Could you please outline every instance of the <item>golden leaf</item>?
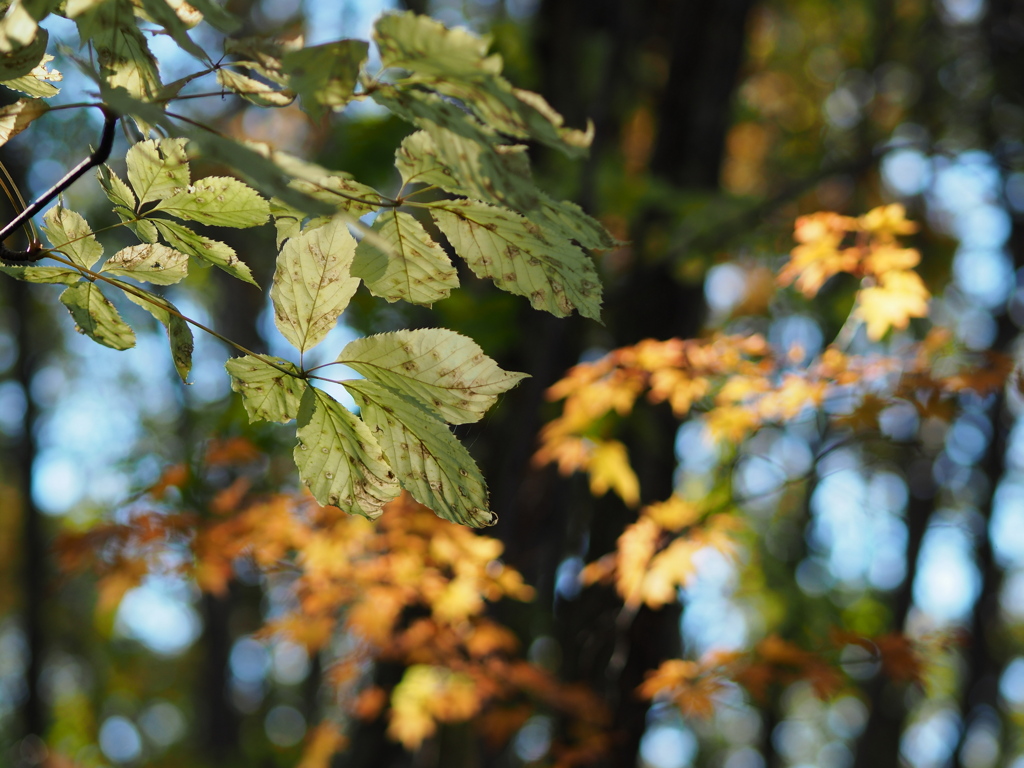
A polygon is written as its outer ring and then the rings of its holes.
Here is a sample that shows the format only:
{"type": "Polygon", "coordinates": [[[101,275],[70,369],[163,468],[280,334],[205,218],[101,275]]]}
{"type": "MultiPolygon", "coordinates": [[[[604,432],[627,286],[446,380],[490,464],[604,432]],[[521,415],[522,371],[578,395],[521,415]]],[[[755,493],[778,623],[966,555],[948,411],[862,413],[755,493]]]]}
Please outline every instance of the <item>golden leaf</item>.
{"type": "Polygon", "coordinates": [[[919,275],[911,271],[893,271],[882,274],[878,279],[878,285],[861,289],[858,294],[858,305],[855,310],[855,315],[866,322],[868,338],[874,341],[881,339],[890,328],[906,329],[912,317],[924,318],[928,313],[928,302],[930,295],[919,275]]]}
{"type": "Polygon", "coordinates": [[[611,440],[597,443],[590,461],[589,468],[591,493],[595,496],[602,496],[610,489],[615,491],[629,507],[635,507],[639,502],[639,481],[629,462],[628,454],[625,445],[618,441],[611,440]]]}

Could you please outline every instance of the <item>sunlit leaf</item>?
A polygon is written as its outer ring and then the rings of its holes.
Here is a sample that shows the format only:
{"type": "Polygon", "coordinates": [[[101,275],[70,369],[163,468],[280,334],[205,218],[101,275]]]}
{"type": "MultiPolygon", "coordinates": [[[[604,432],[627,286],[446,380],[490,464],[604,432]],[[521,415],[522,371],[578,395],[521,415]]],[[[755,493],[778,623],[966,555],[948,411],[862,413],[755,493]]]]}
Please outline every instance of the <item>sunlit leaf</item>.
{"type": "Polygon", "coordinates": [[[182,5],[180,1],[173,3],[177,8],[173,8],[172,3],[167,0],[138,0],[150,21],[162,26],[178,45],[182,49],[186,51],[201,61],[210,62],[210,55],[189,37],[188,32],[189,26],[183,21],[182,5]]]}
{"type": "Polygon", "coordinates": [[[47,64],[55,58],[48,54],[43,57],[41,62],[26,75],[3,81],[2,85],[19,91],[33,98],[49,98],[59,93],[59,89],[51,83],[60,81],[64,78],[60,71],[48,69],[47,64]]]}
{"type": "Polygon", "coordinates": [[[298,416],[297,444],[294,454],[300,477],[320,504],[337,506],[351,514],[359,514],[372,519],[380,515],[384,504],[400,494],[400,487],[377,441],[366,424],[321,390],[310,387],[303,393],[298,416]]]}
{"type": "Polygon", "coordinates": [[[77,329],[102,345],[121,350],[135,346],[135,334],[119,314],[116,309],[102,293],[97,285],[89,281],[82,281],[66,289],[60,296],[60,300],[67,307],[76,323],[77,329]]]}
{"type": "Polygon", "coordinates": [[[164,199],[188,187],[190,180],[190,170],[185,148],[186,140],[179,138],[169,138],[156,141],[149,140],[138,142],[129,149],[126,156],[128,180],[137,195],[140,204],[164,199]]]}
{"type": "Polygon", "coordinates": [[[352,277],[350,271],[356,243],[343,220],[335,218],[328,225],[287,240],[278,258],[271,295],[274,304],[276,325],[285,337],[302,353],[318,344],[336,324],[337,319],[347,306],[359,283],[358,278],[352,277]]]}
{"type": "Polygon", "coordinates": [[[529,218],[544,229],[556,232],[565,239],[574,240],[584,247],[593,250],[607,250],[622,245],[597,221],[584,212],[578,205],[569,201],[558,201],[542,193],[539,198],[540,203],[536,210],[529,212],[529,218]]]}
{"type": "Polygon", "coordinates": [[[204,19],[217,29],[227,34],[231,34],[241,26],[241,22],[214,0],[190,0],[190,4],[203,14],[204,19]]]}
{"type": "Polygon", "coordinates": [[[21,99],[16,102],[0,108],[0,147],[27,127],[30,123],[49,109],[48,103],[36,99],[21,99]]]}
{"type": "Polygon", "coordinates": [[[125,248],[111,256],[103,266],[101,272],[119,276],[124,276],[159,285],[168,285],[176,283],[185,278],[187,274],[188,255],[163,245],[146,243],[125,248]]]}
{"type": "Polygon", "coordinates": [[[164,298],[145,291],[147,298],[142,298],[129,290],[124,293],[128,299],[146,310],[159,322],[164,326],[167,332],[173,362],[182,382],[186,382],[192,365],[192,355],[194,347],[193,335],[187,322],[178,316],[176,307],[164,298]]]}
{"type": "Polygon", "coordinates": [[[58,205],[49,209],[44,216],[44,232],[55,250],[64,254],[77,265],[87,269],[95,265],[103,253],[103,247],[97,240],[89,225],[80,214],[58,205]]]}
{"type": "Polygon", "coordinates": [[[473,340],[447,329],[433,328],[379,334],[354,340],[343,349],[338,359],[367,378],[411,397],[454,425],[479,421],[501,393],[507,391],[526,378],[526,374],[502,370],[473,340]]]}
{"type": "Polygon", "coordinates": [[[380,51],[382,65],[386,68],[396,67],[427,75],[469,77],[500,73],[502,65],[501,57],[496,54],[487,56],[491,38],[477,36],[463,28],[448,29],[442,23],[428,17],[409,12],[394,14],[387,14],[378,19],[372,36],[380,51]]]}
{"type": "Polygon", "coordinates": [[[122,87],[133,97],[146,101],[153,98],[160,89],[160,83],[156,62],[141,31],[134,18],[134,9],[131,0],[107,0],[73,16],[82,40],[91,42],[97,53],[105,79],[111,87],[122,87]]]}
{"type": "Polygon", "coordinates": [[[292,363],[276,358],[269,358],[280,367],[274,367],[261,358],[249,355],[230,359],[225,366],[232,380],[232,389],[242,396],[243,403],[251,423],[260,420],[285,423],[297,417],[301,398],[308,386],[305,380],[285,373],[282,369],[298,374],[298,370],[292,363]]]}
{"type": "Polygon", "coordinates": [[[379,214],[372,228],[390,248],[384,250],[368,239],[362,240],[357,249],[351,273],[362,279],[372,293],[393,302],[400,299],[413,303],[429,305],[448,296],[451,290],[459,285],[457,274],[444,250],[433,240],[416,219],[406,213],[391,209],[379,214]]]}
{"type": "Polygon", "coordinates": [[[568,242],[553,237],[525,218],[511,211],[471,200],[456,200],[431,204],[431,213],[458,255],[464,258],[477,276],[491,278],[499,288],[529,298],[532,306],[562,317],[577,309],[583,316],[600,319],[601,286],[592,262],[580,249],[568,242]]]}
{"type": "Polygon", "coordinates": [[[340,109],[351,100],[358,80],[359,71],[367,56],[368,43],[360,40],[343,40],[336,42],[308,47],[285,53],[281,61],[283,71],[288,75],[291,88],[300,96],[304,110],[316,121],[327,111],[340,109]]]}
{"type": "Polygon", "coordinates": [[[482,475],[467,451],[443,422],[423,406],[396,391],[371,381],[347,381],[343,384],[356,400],[362,417],[377,439],[403,487],[418,501],[446,520],[475,527],[492,525],[497,519],[488,509],[486,486],[482,475]]]}
{"type": "Polygon", "coordinates": [[[71,285],[79,281],[82,277],[82,273],[76,270],[64,267],[28,266],[11,266],[0,264],[0,272],[25,282],[48,284],[60,284],[71,285]]]}
{"type": "Polygon", "coordinates": [[[238,73],[226,68],[217,69],[217,79],[221,86],[233,92],[258,106],[267,107],[277,107],[286,106],[294,101],[295,94],[287,90],[278,90],[265,83],[238,73]]]}
{"type": "Polygon", "coordinates": [[[170,246],[176,250],[194,257],[205,263],[218,267],[234,277],[249,283],[256,285],[249,268],[237,255],[234,249],[224,243],[198,234],[180,224],[155,217],[151,222],[170,246]]]}
{"type": "Polygon", "coordinates": [[[634,508],[639,502],[639,481],[630,464],[625,445],[616,440],[599,441],[595,448],[588,467],[591,493],[595,496],[602,496],[609,490],[614,490],[627,505],[634,508]]]}
{"type": "Polygon", "coordinates": [[[893,271],[882,274],[878,279],[878,285],[859,290],[855,314],[866,322],[868,338],[878,341],[890,328],[905,329],[909,324],[910,319],[927,317],[930,294],[919,275],[912,271],[893,271]]]}
{"type": "Polygon", "coordinates": [[[155,206],[154,210],[163,211],[182,219],[191,220],[209,225],[240,228],[258,226],[269,220],[269,205],[256,191],[239,180],[229,177],[206,177],[162,200],[155,206]]]}

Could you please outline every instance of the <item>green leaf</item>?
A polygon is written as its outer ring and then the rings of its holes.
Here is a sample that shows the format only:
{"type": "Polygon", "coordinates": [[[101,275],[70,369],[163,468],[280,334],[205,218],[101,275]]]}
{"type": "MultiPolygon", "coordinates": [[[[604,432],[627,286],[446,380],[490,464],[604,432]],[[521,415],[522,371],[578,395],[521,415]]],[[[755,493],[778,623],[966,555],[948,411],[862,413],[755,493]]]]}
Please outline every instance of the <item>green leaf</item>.
{"type": "Polygon", "coordinates": [[[225,34],[230,34],[237,30],[241,25],[241,21],[234,16],[219,5],[213,0],[189,0],[190,4],[195,8],[202,13],[206,21],[225,34]]]}
{"type": "Polygon", "coordinates": [[[275,161],[279,154],[264,146],[247,146],[208,131],[197,131],[191,137],[202,149],[203,153],[231,167],[249,179],[270,197],[278,197],[284,202],[311,215],[330,215],[336,212],[335,208],[319,200],[314,199],[290,187],[291,175],[275,161]]]}
{"type": "Polygon", "coordinates": [[[336,324],[337,319],[347,306],[360,281],[349,273],[357,244],[341,218],[335,218],[326,226],[312,230],[287,241],[278,257],[271,295],[275,312],[275,323],[286,339],[302,353],[317,345],[336,324]]]}
{"type": "Polygon", "coordinates": [[[416,180],[437,184],[448,191],[507,206],[526,212],[537,206],[538,191],[532,180],[525,146],[493,143],[493,138],[456,106],[431,93],[411,92],[396,102],[375,92],[374,98],[403,117],[424,128],[428,136],[419,135],[398,154],[397,159],[403,173],[429,175],[416,180]],[[401,106],[414,106],[415,110],[403,115],[401,106]]]}
{"type": "Polygon", "coordinates": [[[97,285],[89,281],[82,281],[67,288],[60,296],[60,301],[67,307],[76,323],[77,330],[87,335],[100,344],[118,350],[128,349],[135,345],[135,334],[121,317],[114,306],[102,293],[97,285]]]}
{"type": "MultiPolygon", "coordinates": [[[[285,423],[297,417],[301,398],[308,386],[305,380],[287,374],[258,357],[248,355],[243,357],[229,359],[225,366],[232,380],[232,389],[242,396],[243,403],[251,423],[260,420],[285,423]]],[[[289,362],[278,358],[270,358],[280,367],[298,374],[298,368],[289,362]]]]}
{"type": "Polygon", "coordinates": [[[574,308],[587,317],[600,320],[601,286],[591,259],[577,247],[568,242],[545,233],[537,225],[512,211],[470,200],[456,200],[430,204],[433,217],[457,253],[464,258],[477,276],[491,278],[499,288],[528,298],[534,308],[546,310],[559,317],[569,315],[574,308]]]}
{"type": "Polygon", "coordinates": [[[287,90],[277,90],[267,84],[225,68],[217,69],[217,80],[222,87],[261,107],[278,107],[290,105],[295,100],[295,94],[287,90]]]}
{"type": "Polygon", "coordinates": [[[401,489],[380,447],[367,425],[321,390],[310,387],[303,394],[298,416],[297,444],[294,454],[300,477],[320,504],[337,506],[351,514],[360,514],[372,519],[380,515],[384,504],[399,495],[401,489]]]}
{"type": "Polygon", "coordinates": [[[299,94],[304,109],[314,120],[318,120],[326,111],[339,109],[349,102],[353,96],[360,70],[367,57],[368,43],[360,40],[344,40],[286,52],[281,60],[283,71],[288,75],[291,88],[299,94]]]}
{"type": "Polygon", "coordinates": [[[155,217],[151,222],[171,247],[221,269],[236,278],[253,285],[257,285],[248,266],[239,259],[234,249],[225,243],[202,236],[180,224],[155,217]]]}
{"type": "Polygon", "coordinates": [[[106,0],[75,17],[82,42],[90,41],[95,48],[102,67],[102,73],[110,86],[124,88],[131,96],[144,101],[151,100],[161,88],[156,62],[135,19],[132,0],[106,0]]]}
{"type": "Polygon", "coordinates": [[[447,254],[430,236],[419,222],[409,214],[392,209],[380,213],[372,228],[379,236],[374,244],[368,239],[362,240],[357,248],[352,268],[352,274],[362,279],[372,293],[393,302],[400,299],[413,303],[428,305],[448,297],[451,289],[459,286],[457,274],[447,254]],[[389,247],[385,252],[378,245],[381,241],[389,247]]]}
{"type": "MultiPolygon", "coordinates": [[[[304,178],[297,178],[289,184],[290,188],[330,205],[337,211],[347,212],[354,221],[359,216],[378,209],[382,197],[374,189],[353,179],[348,174],[329,172],[322,169],[324,174],[315,176],[307,171],[307,175],[315,177],[315,181],[304,178]]],[[[278,198],[272,198],[270,202],[271,215],[274,217],[278,247],[288,238],[298,235],[303,229],[303,223],[307,218],[307,214],[278,198]]],[[[323,216],[311,218],[305,229],[326,225],[333,217],[323,216]]]]}
{"type": "Polygon", "coordinates": [[[373,37],[380,51],[382,64],[385,68],[396,67],[423,74],[445,77],[478,77],[500,73],[503,64],[499,55],[486,56],[491,38],[477,36],[462,28],[450,29],[429,17],[407,12],[384,15],[376,22],[373,37]]]}
{"type": "Polygon", "coordinates": [[[116,113],[125,116],[131,116],[143,132],[148,132],[152,126],[159,126],[166,130],[170,130],[170,124],[164,114],[164,103],[149,103],[133,96],[129,91],[122,87],[111,87],[104,78],[99,83],[101,100],[116,113]]]}
{"type": "Polygon", "coordinates": [[[584,247],[594,250],[608,250],[624,244],[615,238],[597,221],[584,212],[579,206],[569,201],[557,201],[542,193],[538,209],[529,213],[529,218],[543,228],[552,229],[565,239],[575,240],[584,247]]]}
{"type": "Polygon", "coordinates": [[[64,267],[16,266],[0,266],[0,272],[4,273],[24,282],[35,283],[72,285],[80,280],[83,275],[79,271],[64,267]]]}
{"type": "MultiPolygon", "coordinates": [[[[152,22],[162,26],[180,47],[201,61],[210,62],[210,55],[188,36],[188,27],[176,11],[167,0],[141,0],[142,7],[152,22]]],[[[174,4],[180,6],[180,1],[174,4]]]]}
{"type": "MultiPolygon", "coordinates": [[[[159,322],[164,325],[167,333],[173,362],[182,382],[187,383],[187,377],[191,369],[194,344],[193,336],[188,324],[178,316],[176,307],[164,298],[145,291],[148,300],[125,290],[126,298],[145,309],[159,322]]],[[[142,290],[136,287],[136,291],[142,290]]]]}
{"type": "Polygon", "coordinates": [[[21,20],[28,18],[29,22],[7,26],[0,35],[0,80],[6,81],[27,75],[43,61],[48,41],[48,34],[46,30],[38,27],[27,14],[21,20]],[[30,37],[26,34],[31,26],[36,26],[30,37]]]}
{"type": "Polygon", "coordinates": [[[89,269],[103,256],[103,247],[97,240],[88,223],[80,214],[57,205],[49,209],[44,215],[44,225],[43,230],[54,249],[64,254],[78,266],[89,269]]]}
{"type": "Polygon", "coordinates": [[[0,147],[27,127],[32,121],[49,110],[48,103],[36,99],[21,99],[13,103],[0,108],[0,147]]]}
{"type": "Polygon", "coordinates": [[[136,198],[130,187],[107,165],[101,165],[97,171],[97,177],[108,199],[116,206],[120,206],[133,212],[136,206],[136,198]]]}
{"type": "Polygon", "coordinates": [[[361,415],[383,449],[402,487],[421,503],[429,507],[441,518],[473,527],[482,527],[494,524],[498,518],[488,509],[487,489],[483,476],[467,450],[454,436],[445,424],[420,405],[395,391],[371,381],[344,381],[344,385],[359,405],[361,415]]]}
{"type": "Polygon", "coordinates": [[[59,71],[48,69],[46,65],[55,58],[48,54],[43,56],[43,60],[26,75],[3,81],[2,84],[6,87],[20,91],[31,97],[38,98],[49,98],[59,93],[59,89],[49,81],[59,82],[64,78],[59,71]]]}
{"type": "Polygon", "coordinates": [[[190,171],[187,155],[184,148],[187,140],[182,138],[168,138],[157,141],[147,140],[138,142],[129,149],[126,156],[128,179],[138,196],[140,204],[164,199],[177,193],[188,187],[190,182],[190,171]]]}
{"type": "Polygon", "coordinates": [[[259,226],[269,219],[269,204],[256,191],[239,180],[229,177],[208,177],[197,181],[193,184],[162,200],[155,206],[154,211],[163,211],[182,219],[197,221],[203,224],[239,228],[259,226]]]}
{"type": "Polygon", "coordinates": [[[498,395],[517,385],[527,374],[502,370],[473,340],[447,329],[402,330],[353,340],[342,351],[336,362],[346,364],[365,377],[413,398],[452,424],[477,423],[496,400],[498,395]]]}
{"type": "Polygon", "coordinates": [[[163,245],[147,243],[128,247],[117,252],[103,265],[101,272],[113,275],[130,277],[137,280],[159,285],[168,285],[176,283],[185,278],[187,274],[188,255],[163,245]]]}

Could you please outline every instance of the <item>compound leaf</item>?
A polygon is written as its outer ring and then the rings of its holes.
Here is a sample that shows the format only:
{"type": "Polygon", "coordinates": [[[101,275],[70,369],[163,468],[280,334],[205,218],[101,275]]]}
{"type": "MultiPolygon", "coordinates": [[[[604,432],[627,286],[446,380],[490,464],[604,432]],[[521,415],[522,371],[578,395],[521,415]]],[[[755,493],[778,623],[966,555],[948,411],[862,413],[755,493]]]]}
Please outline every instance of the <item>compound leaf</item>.
{"type": "Polygon", "coordinates": [[[157,243],[146,243],[124,248],[116,253],[103,265],[101,272],[114,275],[131,277],[138,280],[158,285],[168,285],[176,283],[185,278],[187,274],[188,256],[184,253],[157,243]]]}
{"type": "Polygon", "coordinates": [[[421,503],[429,507],[440,517],[449,521],[475,527],[484,527],[496,523],[496,516],[489,511],[486,486],[481,472],[463,445],[458,441],[445,424],[419,404],[395,391],[372,381],[345,381],[344,385],[356,400],[362,417],[377,439],[395,472],[402,487],[421,503]]]}
{"type": "Polygon", "coordinates": [[[58,205],[49,209],[44,216],[44,232],[54,248],[64,254],[78,266],[89,269],[99,260],[103,253],[103,247],[97,240],[86,220],[78,213],[58,205]]]}
{"type": "Polygon", "coordinates": [[[281,59],[282,69],[289,77],[289,84],[300,96],[304,110],[316,121],[327,111],[339,109],[349,102],[353,96],[360,70],[367,57],[368,43],[360,40],[343,40],[336,42],[304,48],[285,53],[281,59]]]}
{"type": "Polygon", "coordinates": [[[138,197],[139,203],[145,203],[164,199],[188,187],[190,180],[190,171],[187,155],[184,148],[187,140],[182,138],[166,138],[158,141],[148,140],[138,142],[129,149],[126,156],[128,179],[138,197]]]}
{"type": "Polygon", "coordinates": [[[239,180],[229,177],[206,177],[162,200],[153,209],[166,212],[178,218],[195,221],[209,225],[242,228],[259,226],[269,219],[269,204],[256,191],[239,180]]]}
{"type": "Polygon", "coordinates": [[[448,256],[415,218],[406,213],[391,209],[380,213],[372,226],[378,237],[372,242],[368,237],[362,240],[356,250],[352,273],[362,279],[372,293],[393,302],[400,299],[413,303],[427,305],[448,297],[451,289],[459,286],[457,274],[448,256]],[[383,250],[379,245],[388,245],[388,250],[383,250]]]}
{"type": "Polygon", "coordinates": [[[131,96],[144,101],[150,101],[161,88],[156,62],[134,17],[134,8],[131,0],[106,0],[75,15],[68,8],[68,13],[73,16],[77,24],[82,42],[91,41],[96,50],[106,82],[113,88],[123,87],[131,96]]]}
{"type": "Polygon", "coordinates": [[[373,37],[380,51],[382,65],[386,68],[397,67],[421,74],[445,77],[479,77],[501,73],[502,61],[499,55],[486,56],[491,38],[477,36],[462,28],[448,29],[441,23],[426,16],[406,12],[384,15],[376,22],[373,37]]]}
{"type": "Polygon", "coordinates": [[[257,286],[248,266],[237,255],[232,247],[222,242],[199,235],[181,224],[158,218],[146,222],[155,227],[172,248],[194,257],[205,263],[218,267],[234,277],[257,286]]]}
{"type": "Polygon", "coordinates": [[[81,279],[82,273],[76,270],[64,267],[14,266],[0,265],[0,272],[22,281],[32,283],[73,285],[81,279]]]}
{"type": "Polygon", "coordinates": [[[400,494],[400,487],[381,447],[366,424],[321,390],[309,386],[302,396],[298,416],[297,444],[294,454],[300,477],[320,504],[337,506],[350,514],[355,513],[373,519],[380,516],[383,505],[400,494]]]}
{"type": "Polygon", "coordinates": [[[342,351],[337,361],[346,364],[368,379],[413,398],[450,423],[459,424],[479,421],[496,400],[497,396],[518,384],[527,374],[502,370],[473,340],[447,329],[435,328],[392,332],[361,338],[350,342],[342,351]]]}
{"type": "Polygon", "coordinates": [[[261,107],[277,107],[286,106],[294,101],[295,94],[287,90],[278,90],[267,84],[225,68],[217,69],[217,79],[222,87],[261,107]]]}
{"type": "Polygon", "coordinates": [[[345,310],[360,281],[350,274],[356,243],[343,219],[335,217],[326,225],[289,239],[279,254],[271,292],[275,313],[275,323],[286,339],[302,353],[317,345],[334,326],[339,315],[345,310]]]}
{"type": "Polygon", "coordinates": [[[130,291],[124,291],[128,299],[146,310],[159,322],[164,325],[167,332],[173,362],[181,381],[187,383],[187,377],[191,369],[194,344],[193,336],[190,327],[177,313],[176,307],[164,298],[148,292],[144,292],[147,298],[143,298],[130,291]]]}
{"type": "Polygon", "coordinates": [[[269,358],[280,367],[275,367],[262,358],[249,355],[230,359],[225,366],[232,380],[232,389],[240,394],[251,423],[260,420],[284,423],[296,418],[302,396],[308,386],[306,380],[286,374],[281,368],[298,374],[298,369],[291,363],[278,358],[269,358]]]}
{"type": "Polygon", "coordinates": [[[133,331],[121,317],[114,306],[102,293],[97,285],[89,281],[82,281],[67,288],[60,296],[60,301],[67,307],[76,323],[77,330],[87,335],[100,344],[118,350],[128,349],[135,345],[135,336],[133,331]]]}
{"type": "Polygon", "coordinates": [[[526,218],[512,211],[472,200],[455,200],[430,204],[433,217],[458,254],[464,258],[477,276],[492,279],[500,289],[528,297],[533,308],[546,310],[559,317],[566,316],[576,309],[584,316],[600,320],[601,286],[592,262],[586,254],[567,241],[552,237],[526,218]]]}

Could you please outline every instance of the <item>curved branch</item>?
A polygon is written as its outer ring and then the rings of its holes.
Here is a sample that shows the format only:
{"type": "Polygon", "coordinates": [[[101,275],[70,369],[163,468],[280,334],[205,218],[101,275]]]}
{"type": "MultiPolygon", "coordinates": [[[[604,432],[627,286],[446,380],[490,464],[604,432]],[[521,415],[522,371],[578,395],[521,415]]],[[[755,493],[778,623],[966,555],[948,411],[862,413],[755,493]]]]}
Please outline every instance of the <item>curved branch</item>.
{"type": "Polygon", "coordinates": [[[39,242],[32,242],[26,251],[12,251],[1,244],[13,232],[69,187],[79,178],[92,168],[102,164],[108,159],[112,148],[118,116],[107,108],[103,107],[105,121],[99,145],[95,151],[71,170],[64,177],[27,207],[19,213],[16,217],[0,230],[0,260],[15,262],[37,262],[45,253],[39,242]]]}

